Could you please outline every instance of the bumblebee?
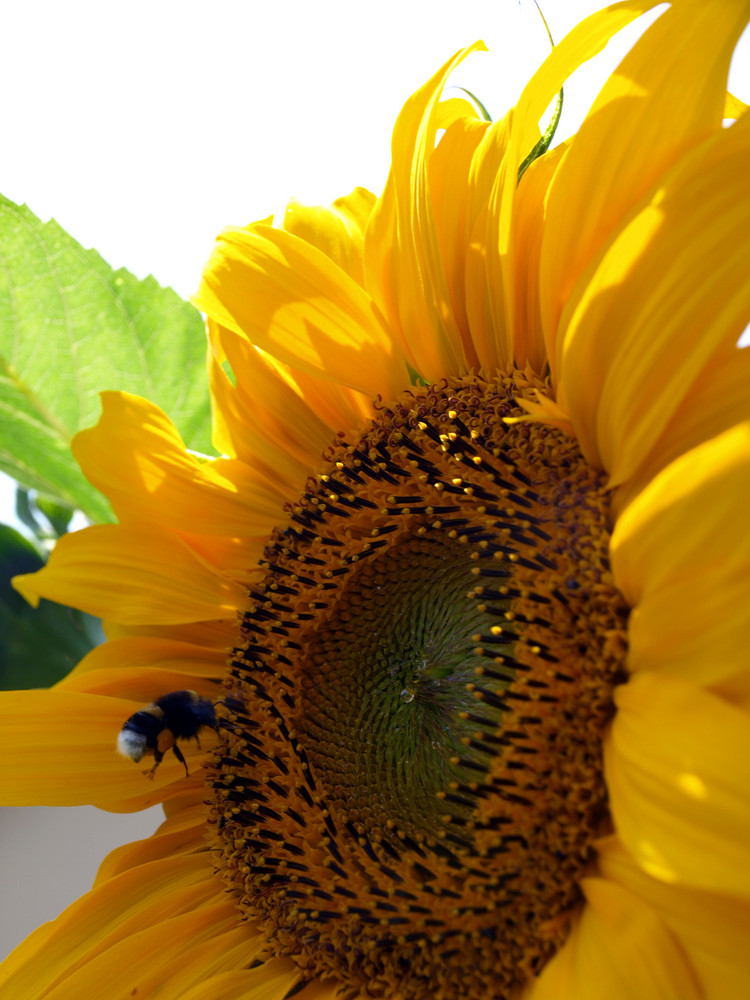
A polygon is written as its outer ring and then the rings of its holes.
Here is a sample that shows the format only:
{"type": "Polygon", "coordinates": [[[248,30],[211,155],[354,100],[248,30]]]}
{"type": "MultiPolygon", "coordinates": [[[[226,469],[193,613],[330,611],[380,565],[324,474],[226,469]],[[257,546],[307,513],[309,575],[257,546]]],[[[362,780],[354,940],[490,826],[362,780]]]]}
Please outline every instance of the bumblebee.
{"type": "Polygon", "coordinates": [[[117,739],[117,750],[124,756],[138,763],[146,754],[153,754],[155,761],[154,767],[143,772],[152,779],[165,754],[170,748],[189,774],[186,761],[177,743],[178,740],[195,738],[197,743],[200,731],[204,728],[216,728],[217,723],[214,705],[191,690],[182,690],[164,695],[131,716],[124,724],[117,739]]]}

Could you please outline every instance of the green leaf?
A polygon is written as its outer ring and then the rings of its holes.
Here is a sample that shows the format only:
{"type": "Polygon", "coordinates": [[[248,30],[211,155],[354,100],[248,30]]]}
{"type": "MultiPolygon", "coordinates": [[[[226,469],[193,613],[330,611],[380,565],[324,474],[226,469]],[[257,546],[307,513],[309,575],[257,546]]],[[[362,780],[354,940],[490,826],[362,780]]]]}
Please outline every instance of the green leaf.
{"type": "Polygon", "coordinates": [[[32,534],[37,538],[41,538],[42,528],[36,516],[30,492],[17,484],[16,489],[15,513],[18,520],[29,529],[32,534]]]}
{"type": "Polygon", "coordinates": [[[10,581],[13,575],[37,571],[45,562],[34,545],[8,525],[0,524],[0,688],[5,690],[48,687],[64,677],[89,650],[104,640],[104,634],[99,620],[80,611],[42,599],[35,610],[12,588],[10,581]]]}
{"type": "Polygon", "coordinates": [[[189,448],[210,454],[210,408],[205,370],[206,342],[201,315],[171,289],[160,287],[153,277],[140,281],[125,269],[113,270],[94,250],[85,250],[53,221],[43,223],[25,206],[18,206],[0,197],[0,468],[28,487],[81,511],[96,522],[113,518],[107,502],[84,478],[68,449],[74,433],[97,422],[100,411],[98,392],[114,388],[142,395],[161,406],[176,424],[189,448]]]}
{"type": "MultiPolygon", "coordinates": [[[[529,165],[536,159],[544,154],[550,146],[555,134],[561,118],[565,90],[561,89],[557,96],[551,119],[541,138],[535,145],[519,167],[517,175],[517,183],[520,183],[522,177],[529,165]]],[[[551,47],[556,47],[550,29],[537,0],[533,0],[543,24],[551,47]]]]}
{"type": "Polygon", "coordinates": [[[37,494],[32,497],[30,491],[17,484],[15,510],[17,519],[28,528],[38,542],[43,542],[57,539],[67,532],[74,513],[73,509],[56,501],[44,497],[37,494]],[[39,515],[43,516],[43,522],[39,520],[39,515]]]}
{"type": "Polygon", "coordinates": [[[57,538],[66,533],[74,512],[71,508],[56,501],[41,496],[37,496],[36,501],[36,505],[41,513],[43,514],[49,523],[52,536],[57,538]]]}

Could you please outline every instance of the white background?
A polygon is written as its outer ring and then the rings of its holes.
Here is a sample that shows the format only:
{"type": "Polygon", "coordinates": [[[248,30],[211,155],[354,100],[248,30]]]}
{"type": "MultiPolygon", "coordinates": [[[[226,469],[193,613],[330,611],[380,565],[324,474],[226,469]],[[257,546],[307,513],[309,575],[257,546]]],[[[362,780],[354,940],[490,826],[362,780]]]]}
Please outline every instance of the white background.
{"type": "MultiPolygon", "coordinates": [[[[141,278],[151,273],[187,297],[195,287],[215,234],[226,224],[243,224],[280,210],[289,196],[323,204],[361,184],[379,192],[387,173],[391,127],[404,100],[458,49],[483,37],[491,53],[473,56],[455,81],[473,89],[497,119],[512,102],[549,47],[534,5],[507,0],[449,3],[438,0],[278,2],[247,0],[134,0],[126,4],[28,1],[5,6],[0,84],[3,101],[0,194],[27,205],[44,220],[52,216],[86,247],[93,246],[115,267],[126,266],[141,278]]],[[[0,957],[40,922],[53,917],[88,886],[106,849],[147,834],[159,823],[159,810],[135,816],[110,815],[89,808],[0,811],[0,957]]],[[[576,128],[602,81],[635,36],[631,31],[566,87],[565,135],[576,128]]],[[[579,19],[605,4],[583,0],[547,0],[541,5],[557,40],[579,19]]],[[[747,43],[732,88],[749,100],[747,43]]],[[[0,520],[10,520],[11,492],[4,488],[0,520]]]]}

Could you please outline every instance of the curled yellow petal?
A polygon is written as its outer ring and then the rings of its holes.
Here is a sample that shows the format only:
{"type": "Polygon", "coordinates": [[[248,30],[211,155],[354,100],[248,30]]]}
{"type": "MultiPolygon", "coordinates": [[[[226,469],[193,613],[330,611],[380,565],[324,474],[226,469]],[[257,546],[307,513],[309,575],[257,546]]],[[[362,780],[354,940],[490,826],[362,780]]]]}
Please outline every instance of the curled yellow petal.
{"type": "Polygon", "coordinates": [[[374,397],[381,393],[389,399],[404,382],[404,366],[378,309],[365,291],[316,247],[281,230],[257,223],[244,229],[227,229],[220,235],[193,303],[219,324],[248,337],[249,341],[294,368],[347,385],[374,397]]]}
{"type": "Polygon", "coordinates": [[[34,606],[43,597],[76,607],[102,618],[126,624],[176,624],[234,617],[245,601],[244,590],[231,580],[211,570],[176,535],[157,532],[145,526],[98,525],[61,537],[47,565],[38,572],[15,577],[12,584],[34,606]]]}

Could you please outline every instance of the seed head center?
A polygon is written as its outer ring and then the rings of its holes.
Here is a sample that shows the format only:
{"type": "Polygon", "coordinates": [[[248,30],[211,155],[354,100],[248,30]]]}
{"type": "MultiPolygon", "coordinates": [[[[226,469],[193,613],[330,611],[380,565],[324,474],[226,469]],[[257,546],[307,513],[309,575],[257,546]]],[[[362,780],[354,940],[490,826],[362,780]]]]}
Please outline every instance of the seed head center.
{"type": "Polygon", "coordinates": [[[305,972],[386,997],[396,990],[405,997],[504,996],[545,964],[561,943],[580,899],[578,883],[609,820],[600,746],[624,660],[627,608],[612,582],[608,566],[608,498],[600,476],[584,462],[574,441],[552,428],[533,423],[505,424],[502,418],[522,413],[515,400],[537,386],[526,375],[516,372],[489,381],[471,375],[405,394],[353,442],[338,440],[326,457],[330,471],[312,481],[266,549],[264,582],[252,592],[227,680],[226,745],[217,752],[214,769],[216,846],[223,871],[245,914],[264,927],[273,954],[291,955],[305,972]]]}

